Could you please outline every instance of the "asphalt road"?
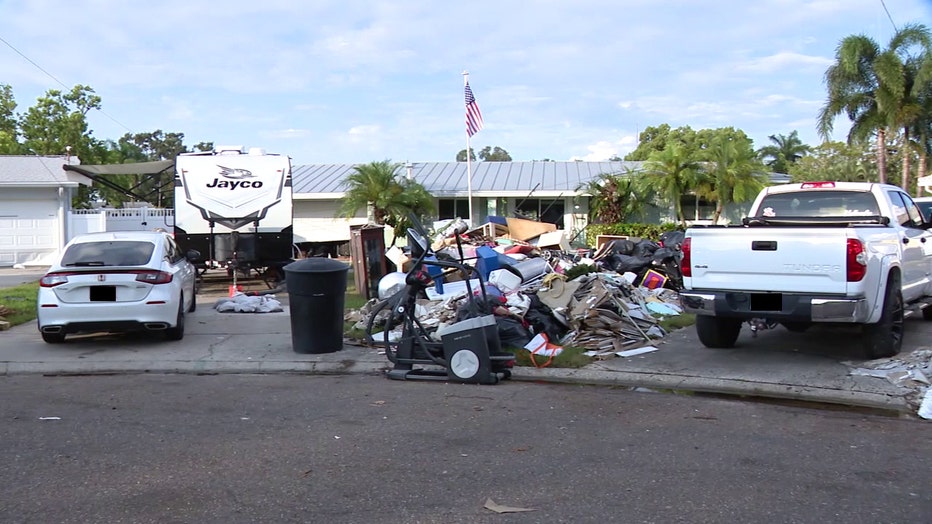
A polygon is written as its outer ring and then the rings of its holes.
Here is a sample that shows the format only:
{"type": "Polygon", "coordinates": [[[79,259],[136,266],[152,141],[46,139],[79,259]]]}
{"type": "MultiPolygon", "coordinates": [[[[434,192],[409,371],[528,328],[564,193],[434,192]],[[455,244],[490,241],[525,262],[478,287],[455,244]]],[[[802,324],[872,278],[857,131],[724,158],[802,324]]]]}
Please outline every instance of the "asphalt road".
{"type": "Polygon", "coordinates": [[[0,437],[4,465],[0,469],[0,522],[162,522],[234,523],[245,522],[469,522],[821,522],[929,522],[932,515],[932,427],[927,422],[862,413],[627,391],[601,387],[514,383],[491,387],[441,383],[393,382],[377,376],[132,376],[58,377],[18,376],[0,378],[0,437]],[[483,507],[488,499],[502,505],[535,510],[499,515],[483,507]]]}

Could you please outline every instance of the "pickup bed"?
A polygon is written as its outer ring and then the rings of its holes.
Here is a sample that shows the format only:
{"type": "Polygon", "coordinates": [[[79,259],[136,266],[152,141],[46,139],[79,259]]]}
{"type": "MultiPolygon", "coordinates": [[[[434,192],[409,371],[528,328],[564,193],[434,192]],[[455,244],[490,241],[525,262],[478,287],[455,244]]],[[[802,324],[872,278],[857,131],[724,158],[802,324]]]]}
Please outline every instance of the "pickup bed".
{"type": "Polygon", "coordinates": [[[932,232],[915,202],[901,188],[888,184],[827,182],[774,185],[762,190],[740,226],[693,226],[686,231],[681,265],[684,288],[680,297],[685,310],[697,315],[696,329],[701,342],[708,347],[733,347],[744,321],[757,320],[767,324],[780,323],[792,331],[803,331],[814,323],[840,323],[860,325],[863,332],[863,347],[869,359],[896,355],[902,344],[906,308],[919,307],[925,319],[932,319],[932,271],[932,232]]]}

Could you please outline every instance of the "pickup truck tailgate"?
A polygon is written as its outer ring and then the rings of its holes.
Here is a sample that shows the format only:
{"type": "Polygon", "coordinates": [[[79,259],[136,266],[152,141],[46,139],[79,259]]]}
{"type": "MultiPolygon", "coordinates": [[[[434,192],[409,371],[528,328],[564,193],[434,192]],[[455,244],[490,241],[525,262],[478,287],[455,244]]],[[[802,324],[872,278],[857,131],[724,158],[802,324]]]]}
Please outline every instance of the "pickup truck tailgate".
{"type": "Polygon", "coordinates": [[[763,291],[844,294],[847,287],[846,267],[847,249],[847,228],[827,227],[753,227],[715,228],[691,228],[687,236],[691,238],[691,257],[692,275],[690,288],[744,291],[763,291]]]}

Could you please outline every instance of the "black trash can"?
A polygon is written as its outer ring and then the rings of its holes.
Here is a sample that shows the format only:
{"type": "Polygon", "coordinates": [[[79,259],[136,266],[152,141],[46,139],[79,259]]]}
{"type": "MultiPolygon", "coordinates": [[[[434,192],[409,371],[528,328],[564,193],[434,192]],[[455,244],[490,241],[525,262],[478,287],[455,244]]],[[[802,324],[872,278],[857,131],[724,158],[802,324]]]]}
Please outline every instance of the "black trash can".
{"type": "Polygon", "coordinates": [[[290,316],[293,348],[296,353],[313,354],[337,352],[343,348],[344,303],[349,265],[332,259],[324,258],[307,258],[290,263],[284,267],[286,285],[289,297],[290,316]]]}

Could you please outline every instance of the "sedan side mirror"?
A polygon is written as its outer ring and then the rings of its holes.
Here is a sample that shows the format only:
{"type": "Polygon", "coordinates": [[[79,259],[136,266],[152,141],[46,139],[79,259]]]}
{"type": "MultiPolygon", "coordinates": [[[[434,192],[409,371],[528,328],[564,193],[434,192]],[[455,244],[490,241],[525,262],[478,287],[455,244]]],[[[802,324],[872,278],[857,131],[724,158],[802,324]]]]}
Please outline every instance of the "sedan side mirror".
{"type": "Polygon", "coordinates": [[[201,255],[202,254],[198,251],[193,249],[189,249],[186,253],[186,257],[188,261],[193,262],[194,262],[200,259],[201,255]]]}

